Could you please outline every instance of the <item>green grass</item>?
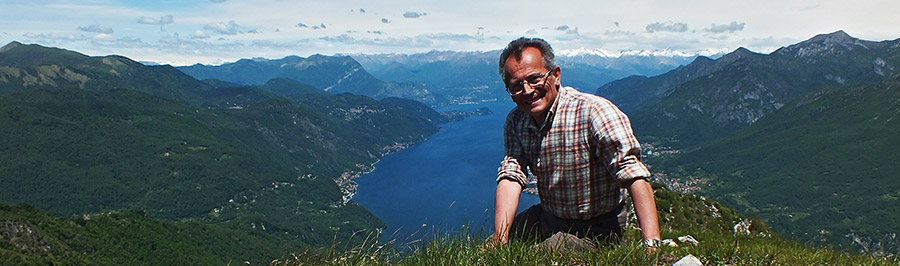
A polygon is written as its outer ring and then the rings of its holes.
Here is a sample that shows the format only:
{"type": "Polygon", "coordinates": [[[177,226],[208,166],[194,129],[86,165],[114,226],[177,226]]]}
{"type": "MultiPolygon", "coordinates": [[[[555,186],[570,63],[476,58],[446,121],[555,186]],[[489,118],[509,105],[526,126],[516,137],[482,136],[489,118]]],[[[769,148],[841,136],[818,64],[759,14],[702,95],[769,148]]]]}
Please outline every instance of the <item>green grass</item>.
{"type": "MultiPolygon", "coordinates": [[[[706,265],[900,265],[900,261],[893,256],[880,257],[847,253],[830,247],[816,247],[774,235],[759,217],[747,217],[714,200],[696,195],[674,192],[654,182],[654,192],[657,202],[662,239],[671,239],[680,246],[662,246],[655,252],[649,252],[640,242],[640,232],[634,227],[627,228],[622,242],[618,245],[603,245],[590,251],[574,252],[562,252],[545,250],[535,247],[538,241],[513,241],[507,245],[494,248],[482,248],[485,238],[473,237],[465,231],[447,235],[440,230],[418,233],[407,238],[398,235],[386,243],[376,241],[379,237],[367,236],[361,244],[328,247],[307,250],[273,261],[273,265],[507,265],[671,265],[687,255],[693,255],[706,265]],[[735,223],[751,222],[748,235],[737,235],[733,232],[735,223]],[[691,235],[699,244],[682,243],[678,237],[691,235]],[[428,239],[423,242],[415,239],[428,239]]],[[[636,224],[635,218],[631,216],[629,224],[636,224]]],[[[360,243],[351,241],[342,243],[360,243]]]]}
{"type": "MultiPolygon", "coordinates": [[[[759,219],[745,217],[716,201],[694,195],[674,192],[654,183],[663,239],[674,239],[679,247],[664,246],[652,253],[640,244],[640,231],[631,227],[627,228],[623,241],[618,245],[607,245],[584,252],[557,252],[535,248],[537,241],[516,241],[494,248],[482,248],[485,237],[473,237],[463,228],[460,233],[446,234],[444,230],[422,231],[409,236],[392,236],[394,240],[382,242],[379,234],[372,231],[357,231],[351,234],[330,233],[322,245],[309,245],[297,240],[294,235],[247,228],[245,221],[262,221],[265,215],[216,223],[192,220],[170,221],[155,219],[141,212],[114,212],[91,215],[89,219],[81,217],[57,218],[32,206],[0,204],[0,265],[37,264],[78,264],[101,265],[139,264],[182,265],[189,264],[212,265],[237,264],[241,263],[283,265],[656,265],[670,265],[689,254],[698,258],[706,265],[900,265],[896,257],[851,254],[827,247],[815,247],[772,234],[759,219]],[[732,232],[734,223],[752,221],[749,235],[736,235],[732,232]],[[676,239],[689,234],[700,243],[694,246],[676,239]]],[[[254,197],[260,205],[279,204],[263,195],[254,197]]],[[[243,210],[254,206],[241,204],[243,210]]]]}
{"type": "MultiPolygon", "coordinates": [[[[652,253],[639,243],[639,232],[634,229],[629,229],[623,242],[618,245],[601,246],[593,250],[580,252],[563,252],[544,250],[535,247],[536,241],[513,241],[507,245],[494,248],[482,248],[483,239],[471,239],[461,235],[435,238],[418,246],[391,246],[373,241],[368,241],[345,252],[335,252],[333,247],[329,249],[299,253],[272,262],[271,265],[478,265],[671,265],[687,255],[693,255],[706,265],[900,265],[900,261],[893,257],[880,257],[850,254],[826,248],[814,248],[773,236],[736,236],[726,232],[694,232],[690,234],[699,241],[698,245],[685,244],[675,247],[664,246],[652,253]]],[[[663,230],[663,238],[674,238],[685,234],[679,231],[663,230]]]]}

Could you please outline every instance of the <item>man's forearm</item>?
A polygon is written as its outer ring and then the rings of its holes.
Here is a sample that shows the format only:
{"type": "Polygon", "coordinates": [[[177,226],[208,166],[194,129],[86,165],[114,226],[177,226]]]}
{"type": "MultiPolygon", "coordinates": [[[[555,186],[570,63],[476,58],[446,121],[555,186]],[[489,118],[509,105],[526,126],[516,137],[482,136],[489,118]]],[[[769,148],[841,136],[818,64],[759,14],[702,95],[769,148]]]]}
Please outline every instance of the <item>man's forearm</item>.
{"type": "Polygon", "coordinates": [[[506,243],[508,240],[509,232],[518,207],[518,203],[522,188],[520,184],[514,181],[506,179],[503,179],[498,182],[495,199],[495,206],[494,229],[493,240],[498,243],[506,243]]]}
{"type": "Polygon", "coordinates": [[[653,239],[660,239],[660,235],[658,218],[654,195],[650,183],[642,179],[638,179],[631,183],[629,190],[633,199],[635,209],[644,240],[653,239]]]}

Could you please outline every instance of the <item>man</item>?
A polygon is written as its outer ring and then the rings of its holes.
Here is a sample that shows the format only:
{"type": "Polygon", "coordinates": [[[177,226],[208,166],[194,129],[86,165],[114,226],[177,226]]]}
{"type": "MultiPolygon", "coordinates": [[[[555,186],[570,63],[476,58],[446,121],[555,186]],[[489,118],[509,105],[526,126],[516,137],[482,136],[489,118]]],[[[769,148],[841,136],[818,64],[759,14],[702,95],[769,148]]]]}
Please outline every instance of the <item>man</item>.
{"type": "Polygon", "coordinates": [[[561,87],[561,69],[555,64],[552,48],[542,39],[520,38],[509,43],[502,53],[499,62],[499,72],[512,99],[518,106],[508,114],[504,127],[505,157],[498,171],[497,182],[493,244],[506,244],[510,236],[521,238],[537,237],[544,239],[561,232],[588,239],[618,241],[622,233],[625,220],[625,190],[631,193],[645,245],[653,247],[657,246],[660,238],[656,206],[651,186],[645,179],[651,175],[640,159],[640,145],[633,135],[629,120],[617,107],[604,98],[580,92],[570,87],[561,87]],[[516,215],[519,197],[525,185],[528,170],[537,177],[538,193],[542,202],[516,215]]]}

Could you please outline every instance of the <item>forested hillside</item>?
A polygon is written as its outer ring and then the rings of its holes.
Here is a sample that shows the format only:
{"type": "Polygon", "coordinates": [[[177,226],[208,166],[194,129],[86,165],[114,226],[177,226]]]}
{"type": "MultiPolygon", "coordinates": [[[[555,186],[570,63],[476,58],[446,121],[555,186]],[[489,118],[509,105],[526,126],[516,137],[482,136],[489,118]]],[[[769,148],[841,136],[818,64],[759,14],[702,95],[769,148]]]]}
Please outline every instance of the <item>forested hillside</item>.
{"type": "Polygon", "coordinates": [[[854,38],[842,31],[828,34],[822,34],[805,41],[782,48],[770,54],[758,54],[741,47],[717,60],[699,58],[688,65],[654,77],[633,77],[606,84],[597,90],[597,94],[608,98],[622,108],[632,119],[635,130],[639,134],[671,139],[671,145],[687,147],[722,138],[752,124],[799,97],[826,87],[845,88],[868,84],[876,84],[900,70],[900,40],[875,42],[854,38]]]}
{"type": "MultiPolygon", "coordinates": [[[[378,101],[367,97],[347,94],[333,95],[310,90],[308,85],[273,81],[263,86],[241,86],[215,81],[200,82],[169,66],[148,67],[119,56],[91,57],[60,49],[14,43],[0,48],[0,162],[0,202],[29,204],[60,217],[91,218],[124,216],[170,228],[194,226],[226,235],[253,239],[236,245],[286,246],[274,250],[246,246],[246,252],[230,253],[213,252],[231,260],[272,259],[289,248],[328,245],[353,239],[354,234],[372,234],[384,224],[348,198],[355,187],[344,182],[340,188],[334,180],[345,181],[346,177],[370,169],[372,163],[398,147],[421,141],[438,130],[433,110],[419,103],[394,104],[393,100],[378,101]],[[271,237],[253,237],[263,233],[271,237]]],[[[155,245],[141,240],[142,233],[135,233],[137,245],[155,245]]]]}
{"type": "Polygon", "coordinates": [[[900,75],[893,75],[881,84],[861,86],[843,89],[835,88],[821,90],[797,99],[764,119],[731,137],[687,152],[660,165],[664,169],[678,169],[675,176],[710,176],[710,186],[704,193],[714,196],[744,213],[757,213],[765,217],[776,232],[817,243],[857,248],[876,253],[887,251],[896,252],[897,240],[892,236],[900,230],[900,207],[897,174],[900,168],[896,162],[900,161],[900,90],[900,75]]]}
{"type": "Polygon", "coordinates": [[[892,122],[897,111],[896,76],[900,68],[900,40],[871,41],[856,39],[841,30],[784,47],[769,54],[760,54],[741,48],[716,60],[700,58],[688,65],[655,77],[633,77],[610,83],[600,88],[597,93],[609,98],[630,115],[636,134],[651,146],[648,161],[655,165],[659,180],[719,199],[743,213],[760,215],[770,223],[775,232],[822,245],[832,245],[879,254],[885,251],[897,252],[895,234],[900,231],[895,214],[900,207],[890,200],[898,184],[896,171],[891,171],[897,160],[897,125],[892,122]]]}

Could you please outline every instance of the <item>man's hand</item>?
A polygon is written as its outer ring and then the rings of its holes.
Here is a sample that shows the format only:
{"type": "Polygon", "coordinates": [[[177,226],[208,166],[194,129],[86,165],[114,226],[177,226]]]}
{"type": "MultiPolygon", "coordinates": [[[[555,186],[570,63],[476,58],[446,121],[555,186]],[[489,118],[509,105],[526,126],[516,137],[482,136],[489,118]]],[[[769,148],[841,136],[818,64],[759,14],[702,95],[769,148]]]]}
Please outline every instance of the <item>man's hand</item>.
{"type": "Polygon", "coordinates": [[[642,234],[644,240],[661,239],[660,235],[658,218],[654,195],[650,183],[643,179],[636,179],[627,187],[633,199],[634,208],[637,215],[638,221],[642,234]]]}
{"type": "Polygon", "coordinates": [[[506,244],[508,241],[508,239],[502,239],[502,237],[497,234],[493,234],[482,244],[480,246],[481,249],[493,249],[506,244]]]}
{"type": "Polygon", "coordinates": [[[490,239],[491,245],[501,245],[508,243],[509,234],[517,209],[520,195],[522,191],[522,186],[517,182],[507,179],[501,179],[498,183],[496,192],[495,201],[494,233],[490,239]]]}

